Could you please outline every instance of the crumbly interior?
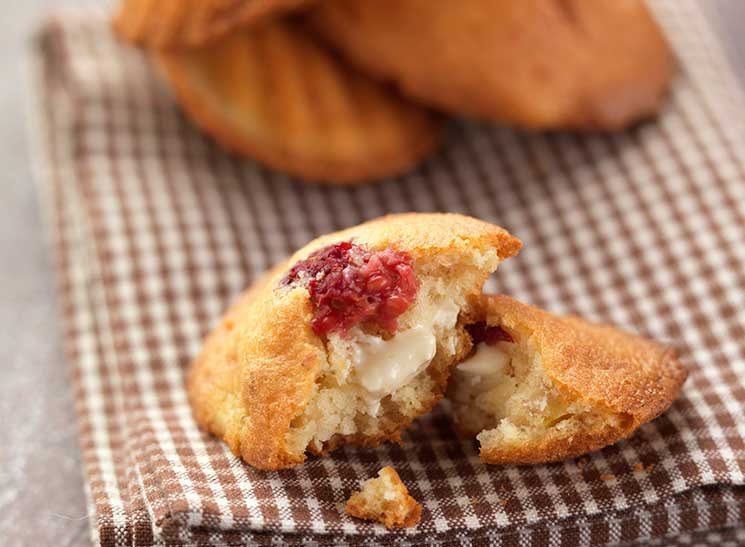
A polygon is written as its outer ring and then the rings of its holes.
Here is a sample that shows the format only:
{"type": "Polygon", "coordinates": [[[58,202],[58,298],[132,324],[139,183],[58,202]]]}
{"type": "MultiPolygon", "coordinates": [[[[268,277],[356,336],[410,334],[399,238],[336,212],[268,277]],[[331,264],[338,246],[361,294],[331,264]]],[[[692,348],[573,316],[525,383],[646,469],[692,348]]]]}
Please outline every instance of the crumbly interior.
{"type": "Polygon", "coordinates": [[[393,337],[386,340],[379,334],[354,328],[345,336],[334,334],[328,336],[326,343],[327,360],[316,380],[314,394],[302,413],[293,420],[285,440],[289,452],[301,454],[307,450],[321,452],[349,440],[360,442],[371,441],[394,434],[416,417],[429,409],[441,397],[449,367],[469,350],[470,340],[462,325],[469,304],[468,297],[479,291],[485,270],[494,271],[500,261],[494,250],[483,253],[475,251],[471,257],[440,255],[428,261],[419,258],[416,262],[416,271],[420,284],[416,299],[409,309],[398,318],[399,328],[393,337]],[[377,359],[377,369],[369,367],[373,358],[377,359]]]}
{"type": "Polygon", "coordinates": [[[385,467],[378,473],[378,477],[369,479],[364,483],[361,491],[353,493],[347,503],[346,510],[348,514],[359,518],[376,520],[384,524],[389,528],[414,525],[418,522],[422,508],[409,494],[407,489],[393,468],[385,467]]]}
{"type": "Polygon", "coordinates": [[[448,394],[453,403],[459,427],[465,433],[476,436],[482,447],[509,451],[512,447],[539,446],[549,440],[570,437],[580,432],[595,431],[614,425],[619,416],[588,404],[558,390],[543,373],[540,352],[533,347],[529,333],[510,331],[514,342],[499,342],[492,346],[477,344],[470,357],[454,368],[448,394]]]}

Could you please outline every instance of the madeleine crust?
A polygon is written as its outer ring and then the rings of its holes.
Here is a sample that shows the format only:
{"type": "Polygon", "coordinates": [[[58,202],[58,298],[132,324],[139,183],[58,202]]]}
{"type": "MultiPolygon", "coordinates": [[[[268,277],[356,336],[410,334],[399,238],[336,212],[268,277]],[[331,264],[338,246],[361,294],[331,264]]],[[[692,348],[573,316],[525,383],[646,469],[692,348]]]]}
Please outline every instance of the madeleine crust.
{"type": "MultiPolygon", "coordinates": [[[[471,218],[453,214],[422,214],[410,213],[384,217],[313,240],[287,261],[267,274],[246,292],[227,313],[223,321],[207,338],[202,351],[192,364],[188,377],[187,387],[196,420],[206,430],[220,437],[249,464],[260,469],[278,469],[302,463],[306,455],[294,453],[286,445],[286,435],[294,418],[300,414],[310,399],[320,367],[325,361],[324,341],[311,330],[313,308],[307,289],[300,287],[279,287],[280,281],[291,266],[317,249],[332,243],[352,240],[371,249],[395,248],[409,253],[417,262],[446,253],[470,253],[474,250],[495,250],[500,260],[518,253],[521,243],[502,228],[471,218]]],[[[407,422],[392,425],[379,439],[356,439],[369,445],[384,439],[397,439],[407,422]]],[[[479,289],[490,273],[485,270],[479,289]]]]}
{"type": "Polygon", "coordinates": [[[347,66],[299,24],[285,19],[246,29],[238,30],[198,50],[160,51],[156,57],[179,102],[196,124],[228,150],[254,159],[272,168],[309,181],[332,184],[356,184],[401,174],[411,169],[436,149],[442,140],[442,124],[440,118],[429,111],[402,98],[394,91],[347,66]]]}
{"type": "Polygon", "coordinates": [[[256,299],[270,282],[287,269],[286,260],[265,273],[257,280],[228,308],[220,322],[206,338],[200,353],[191,365],[187,378],[187,391],[194,415],[198,423],[205,429],[223,439],[236,454],[240,454],[240,433],[243,419],[242,404],[240,400],[241,388],[241,370],[238,355],[236,328],[240,327],[242,319],[255,304],[256,299]]]}
{"type": "Polygon", "coordinates": [[[202,46],[239,27],[249,26],[262,22],[266,19],[300,8],[311,3],[314,0],[121,0],[112,22],[113,29],[121,39],[131,43],[152,48],[188,48],[202,46]]]}
{"type": "Polygon", "coordinates": [[[621,418],[606,424],[567,436],[548,434],[540,441],[529,445],[504,447],[482,442],[480,456],[486,463],[515,464],[542,463],[575,457],[614,443],[629,436],[641,425],[652,420],[667,409],[678,395],[688,374],[671,348],[608,325],[592,323],[575,316],[558,316],[503,295],[482,297],[482,312],[487,325],[498,325],[530,337],[531,351],[539,354],[543,376],[569,400],[584,403],[590,407],[621,418]]]}
{"type": "Polygon", "coordinates": [[[493,248],[502,260],[516,255],[522,247],[522,242],[501,227],[469,216],[452,213],[403,213],[387,215],[344,230],[321,236],[309,243],[291,257],[290,263],[306,257],[312,252],[333,242],[352,239],[374,250],[392,247],[402,249],[415,256],[433,256],[442,252],[457,252],[475,248],[481,250],[493,248]]]}
{"type": "Polygon", "coordinates": [[[667,92],[675,63],[665,39],[642,0],[607,2],[536,0],[463,0],[456,2],[434,2],[427,0],[327,0],[316,5],[309,15],[314,28],[351,61],[378,78],[395,82],[406,95],[442,110],[533,129],[579,128],[612,130],[625,127],[656,112],[667,92]]]}

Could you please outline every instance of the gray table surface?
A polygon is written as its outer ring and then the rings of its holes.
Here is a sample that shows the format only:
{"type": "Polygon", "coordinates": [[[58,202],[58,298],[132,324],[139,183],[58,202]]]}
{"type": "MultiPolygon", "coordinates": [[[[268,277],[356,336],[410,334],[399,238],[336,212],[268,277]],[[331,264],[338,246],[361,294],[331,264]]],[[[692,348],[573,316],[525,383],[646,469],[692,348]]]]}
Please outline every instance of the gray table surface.
{"type": "MultiPolygon", "coordinates": [[[[90,545],[89,524],[83,489],[80,457],[68,370],[64,357],[57,318],[53,280],[31,173],[26,128],[24,96],[27,82],[25,60],[30,32],[46,10],[65,5],[101,5],[94,0],[0,0],[0,177],[0,420],[3,436],[0,452],[0,546],[90,545]]],[[[745,83],[745,0],[703,0],[742,78],[745,83]]]]}

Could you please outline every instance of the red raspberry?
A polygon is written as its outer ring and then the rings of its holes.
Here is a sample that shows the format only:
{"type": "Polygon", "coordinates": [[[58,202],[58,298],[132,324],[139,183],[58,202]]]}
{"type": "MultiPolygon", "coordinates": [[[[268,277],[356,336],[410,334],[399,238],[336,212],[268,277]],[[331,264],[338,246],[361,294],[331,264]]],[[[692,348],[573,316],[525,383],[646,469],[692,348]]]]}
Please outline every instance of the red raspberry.
{"type": "Polygon", "coordinates": [[[300,282],[308,288],[315,311],[312,326],[315,334],[324,335],[334,331],[344,333],[360,323],[370,322],[391,333],[397,330],[397,318],[408,309],[415,299],[419,286],[412,267],[412,259],[407,253],[390,249],[373,252],[350,242],[341,242],[318,250],[294,266],[283,280],[284,285],[300,282]]]}
{"type": "Polygon", "coordinates": [[[502,341],[511,342],[515,342],[512,336],[500,326],[487,326],[485,322],[479,322],[473,324],[467,325],[466,329],[471,336],[474,345],[484,342],[488,345],[494,345],[498,342],[502,341]]]}

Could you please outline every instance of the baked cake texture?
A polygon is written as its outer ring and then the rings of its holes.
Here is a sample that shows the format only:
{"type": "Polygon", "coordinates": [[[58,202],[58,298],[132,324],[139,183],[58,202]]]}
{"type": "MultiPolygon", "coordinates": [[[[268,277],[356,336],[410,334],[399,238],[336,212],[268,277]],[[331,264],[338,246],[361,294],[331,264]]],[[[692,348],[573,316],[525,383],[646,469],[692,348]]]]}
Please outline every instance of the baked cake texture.
{"type": "Polygon", "coordinates": [[[474,346],[471,354],[455,368],[448,390],[448,396],[452,401],[459,431],[465,436],[476,437],[480,444],[480,457],[485,463],[504,464],[534,464],[568,459],[606,446],[629,436],[640,426],[656,417],[669,407],[680,391],[687,374],[671,348],[607,325],[591,323],[575,316],[558,316],[503,295],[483,297],[477,322],[468,326],[474,346]]]}
{"type": "Polygon", "coordinates": [[[415,526],[419,521],[421,517],[422,506],[413,498],[395,470],[388,466],[380,470],[377,478],[371,478],[363,483],[361,491],[354,492],[347,502],[345,509],[348,514],[361,519],[378,521],[390,529],[394,528],[415,526]]]}

